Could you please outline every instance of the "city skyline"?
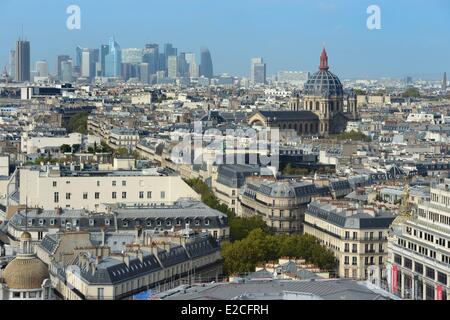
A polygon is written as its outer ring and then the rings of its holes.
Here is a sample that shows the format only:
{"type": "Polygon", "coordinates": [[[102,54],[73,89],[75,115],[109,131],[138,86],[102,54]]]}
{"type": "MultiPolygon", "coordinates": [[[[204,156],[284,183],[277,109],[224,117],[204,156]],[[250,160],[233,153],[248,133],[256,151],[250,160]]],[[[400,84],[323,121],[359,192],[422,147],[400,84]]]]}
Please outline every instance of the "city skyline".
{"type": "Polygon", "coordinates": [[[398,1],[394,2],[380,1],[382,30],[369,30],[366,26],[368,1],[323,1],[318,3],[309,1],[285,1],[281,2],[267,1],[258,2],[258,16],[251,16],[253,0],[236,9],[232,2],[214,4],[203,1],[182,2],[173,0],[163,4],[154,2],[140,3],[139,10],[135,10],[130,6],[126,8],[133,19],[126,19],[127,24],[117,24],[123,4],[114,1],[107,6],[82,0],[77,3],[81,9],[81,30],[68,30],[65,25],[68,0],[50,8],[45,22],[35,17],[36,3],[24,0],[19,11],[17,2],[5,1],[4,7],[9,14],[1,20],[0,25],[10,31],[0,42],[0,62],[2,67],[9,63],[9,54],[21,32],[22,24],[26,38],[31,42],[31,65],[40,60],[48,60],[50,73],[56,73],[56,60],[59,55],[69,54],[75,61],[74,52],[77,45],[88,48],[100,48],[113,34],[122,48],[143,48],[146,43],[171,43],[184,52],[195,52],[200,58],[200,47],[207,46],[213,55],[215,75],[226,73],[238,76],[249,76],[248,61],[253,57],[262,57],[267,64],[267,75],[272,75],[282,70],[313,71],[317,69],[316,53],[325,44],[332,59],[329,66],[344,78],[411,77],[441,79],[444,71],[450,70],[448,55],[450,45],[444,35],[448,18],[450,4],[446,1],[433,1],[423,8],[420,1],[398,1]],[[160,13],[147,23],[142,13],[149,7],[160,13]],[[218,11],[232,14],[233,19],[211,19],[218,11]],[[169,24],[167,14],[177,15],[177,20],[169,24]],[[90,14],[103,9],[105,18],[90,14]],[[56,42],[46,43],[48,37],[57,38],[56,42]],[[314,28],[307,27],[314,22],[318,26],[314,28]],[[172,11],[166,12],[170,6],[172,11]],[[427,50],[432,46],[434,50],[427,50]]]}

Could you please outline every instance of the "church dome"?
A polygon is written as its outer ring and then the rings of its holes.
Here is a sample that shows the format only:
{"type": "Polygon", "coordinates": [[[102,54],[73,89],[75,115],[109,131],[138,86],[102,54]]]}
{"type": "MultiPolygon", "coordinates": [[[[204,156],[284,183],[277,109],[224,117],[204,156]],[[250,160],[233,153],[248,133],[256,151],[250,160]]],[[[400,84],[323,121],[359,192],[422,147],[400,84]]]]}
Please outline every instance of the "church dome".
{"type": "Polygon", "coordinates": [[[328,64],[328,58],[325,49],[323,49],[320,60],[320,64],[319,71],[310,76],[310,77],[304,86],[304,94],[307,96],[321,96],[325,97],[334,96],[343,96],[344,93],[342,84],[337,76],[330,72],[328,64]]]}
{"type": "Polygon", "coordinates": [[[40,289],[45,279],[50,278],[47,266],[40,260],[36,257],[24,257],[18,256],[13,260],[9,263],[3,272],[2,276],[7,285],[11,289],[23,290],[32,289],[40,289]]]}

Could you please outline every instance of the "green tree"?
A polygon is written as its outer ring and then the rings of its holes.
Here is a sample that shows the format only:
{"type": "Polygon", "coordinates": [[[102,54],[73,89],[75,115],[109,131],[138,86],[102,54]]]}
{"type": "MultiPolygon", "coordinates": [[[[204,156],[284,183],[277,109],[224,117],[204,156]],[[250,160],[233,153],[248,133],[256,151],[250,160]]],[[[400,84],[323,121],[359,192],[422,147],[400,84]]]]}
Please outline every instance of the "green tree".
{"type": "Polygon", "coordinates": [[[115,155],[120,157],[124,157],[129,155],[129,153],[128,149],[121,147],[117,149],[116,149],[114,153],[115,155]]]}
{"type": "Polygon", "coordinates": [[[89,113],[86,111],[82,111],[75,114],[70,118],[66,127],[67,131],[70,133],[76,132],[84,134],[87,134],[87,124],[89,113]]]}
{"type": "Polygon", "coordinates": [[[72,147],[73,152],[75,153],[80,151],[81,147],[81,145],[79,144],[73,144],[72,147]]]}
{"type": "Polygon", "coordinates": [[[60,151],[62,153],[68,153],[72,152],[72,149],[70,145],[64,144],[62,146],[61,144],[60,151]]]}
{"type": "Polygon", "coordinates": [[[412,97],[417,98],[421,96],[420,93],[419,89],[418,89],[414,87],[409,87],[411,88],[407,88],[402,94],[402,97],[409,98],[407,97],[412,97]]]}

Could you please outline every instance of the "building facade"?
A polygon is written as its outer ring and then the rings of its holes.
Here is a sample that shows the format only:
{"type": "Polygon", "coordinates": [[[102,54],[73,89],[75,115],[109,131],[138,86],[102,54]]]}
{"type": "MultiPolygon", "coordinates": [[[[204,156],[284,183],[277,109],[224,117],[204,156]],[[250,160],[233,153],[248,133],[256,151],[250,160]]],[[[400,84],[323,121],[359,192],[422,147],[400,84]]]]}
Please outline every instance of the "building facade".
{"type": "Polygon", "coordinates": [[[450,188],[450,179],[445,179],[442,183],[431,187],[430,200],[417,204],[417,211],[409,219],[405,219],[394,225],[392,235],[389,239],[388,253],[387,278],[390,290],[394,293],[405,299],[430,300],[447,300],[450,293],[450,188]]]}
{"type": "Polygon", "coordinates": [[[332,250],[338,262],[337,276],[344,278],[367,279],[374,268],[381,273],[387,258],[387,236],[390,225],[395,218],[392,214],[382,211],[376,210],[372,207],[357,208],[349,203],[340,201],[321,200],[317,199],[307,206],[308,208],[305,213],[304,233],[309,234],[317,238],[321,244],[332,250]]]}
{"type": "Polygon", "coordinates": [[[29,206],[52,210],[58,208],[86,209],[92,211],[104,210],[106,204],[122,203],[145,204],[172,204],[180,198],[191,198],[198,199],[199,195],[193,190],[178,176],[173,176],[147,171],[83,171],[61,170],[59,166],[44,166],[43,168],[25,167],[19,169],[20,185],[19,189],[20,197],[20,202],[29,206]]]}
{"type": "Polygon", "coordinates": [[[305,212],[308,204],[313,196],[318,196],[323,194],[327,191],[321,188],[317,188],[314,184],[305,182],[256,180],[247,182],[240,190],[237,216],[260,216],[274,231],[282,233],[289,233],[302,232],[305,212]]]}

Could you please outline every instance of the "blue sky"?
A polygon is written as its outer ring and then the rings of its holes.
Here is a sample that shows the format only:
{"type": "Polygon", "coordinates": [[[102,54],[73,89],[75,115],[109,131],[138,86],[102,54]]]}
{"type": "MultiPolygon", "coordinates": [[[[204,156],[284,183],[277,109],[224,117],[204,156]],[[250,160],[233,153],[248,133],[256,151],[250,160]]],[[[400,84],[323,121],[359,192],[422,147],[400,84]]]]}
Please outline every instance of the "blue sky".
{"type": "Polygon", "coordinates": [[[8,53],[21,33],[22,23],[27,39],[31,41],[32,62],[42,59],[49,61],[51,72],[56,69],[56,55],[61,54],[74,55],[75,46],[97,47],[102,43],[107,43],[109,37],[114,34],[121,47],[143,47],[145,43],[160,43],[170,42],[181,51],[192,51],[198,54],[200,46],[207,46],[211,52],[216,74],[225,72],[237,75],[248,75],[251,57],[262,56],[268,64],[268,73],[272,74],[280,70],[296,70],[315,71],[318,67],[321,48],[324,42],[329,55],[331,70],[342,77],[373,77],[394,76],[437,77],[445,71],[450,72],[450,0],[231,0],[24,0],[0,0],[0,63],[1,69],[8,61],[8,53]],[[66,25],[66,9],[71,3],[81,7],[81,30],[67,30],[66,25]],[[381,30],[368,30],[366,26],[367,15],[366,10],[371,3],[381,7],[381,30]]]}

